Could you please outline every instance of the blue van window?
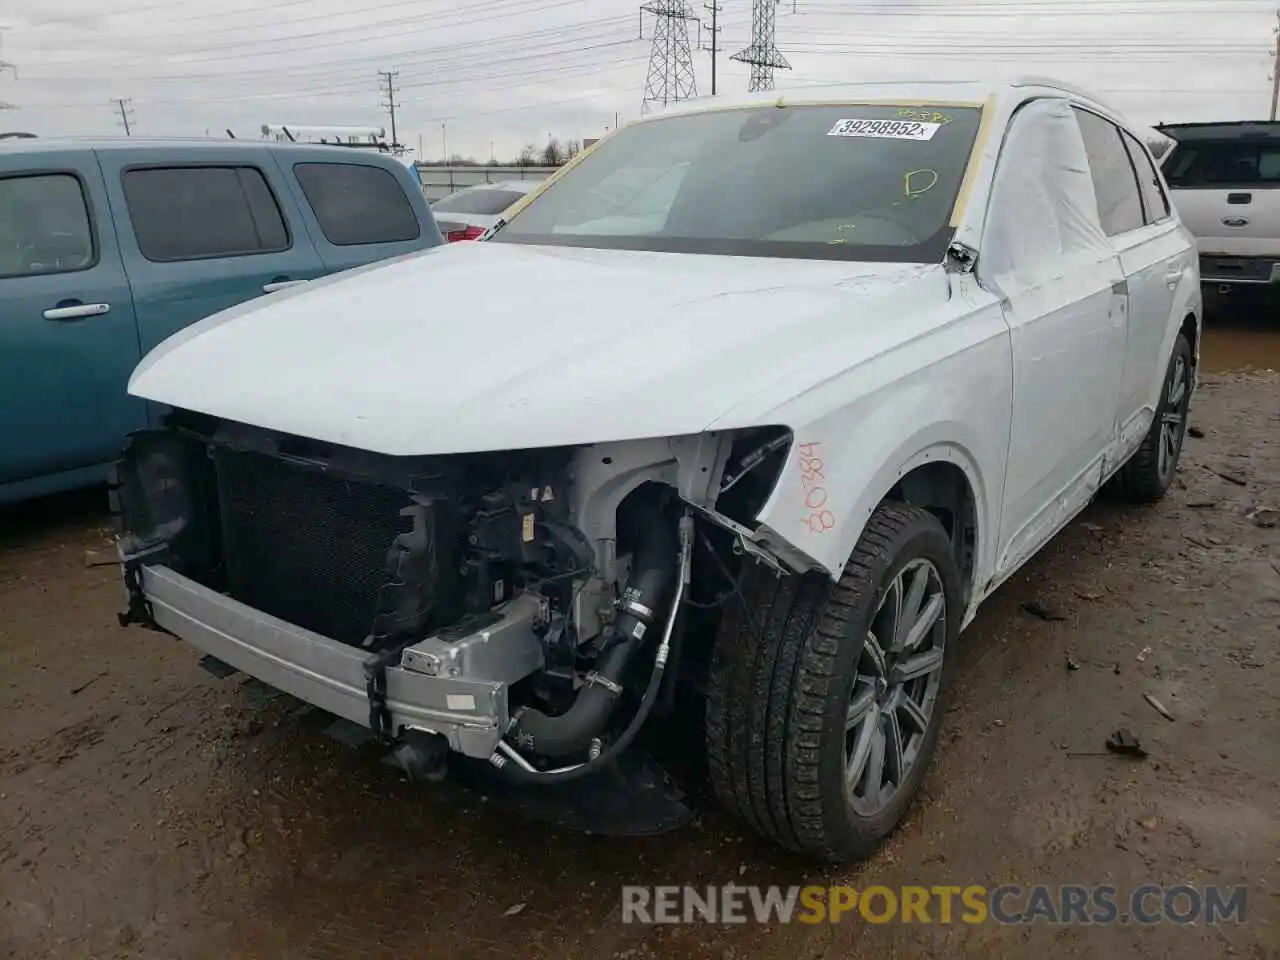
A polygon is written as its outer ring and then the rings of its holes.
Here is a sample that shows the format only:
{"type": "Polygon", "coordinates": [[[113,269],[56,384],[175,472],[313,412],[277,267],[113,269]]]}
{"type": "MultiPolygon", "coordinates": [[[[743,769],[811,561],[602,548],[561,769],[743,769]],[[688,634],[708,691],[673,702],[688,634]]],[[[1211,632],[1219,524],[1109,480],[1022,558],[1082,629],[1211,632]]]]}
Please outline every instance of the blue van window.
{"type": "Polygon", "coordinates": [[[91,267],[96,259],[93,236],[88,209],[80,180],[72,174],[54,173],[0,178],[0,276],[5,278],[73,272],[91,267]]]}
{"type": "Polygon", "coordinates": [[[149,261],[167,262],[279,252],[290,248],[290,237],[281,210],[261,171],[252,166],[189,166],[134,168],[123,172],[122,185],[139,249],[149,261]]]}
{"type": "Polygon", "coordinates": [[[387,169],[366,164],[301,162],[294,165],[294,172],[327,240],[336,246],[408,241],[418,239],[420,232],[418,217],[398,180],[387,169]]]}

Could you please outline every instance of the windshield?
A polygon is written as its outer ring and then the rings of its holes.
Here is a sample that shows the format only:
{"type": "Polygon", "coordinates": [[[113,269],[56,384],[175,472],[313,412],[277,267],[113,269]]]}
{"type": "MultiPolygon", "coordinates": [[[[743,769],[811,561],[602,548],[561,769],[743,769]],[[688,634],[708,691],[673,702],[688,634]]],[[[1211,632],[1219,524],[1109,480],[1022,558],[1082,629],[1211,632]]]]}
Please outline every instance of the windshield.
{"type": "Polygon", "coordinates": [[[940,262],[951,239],[950,219],[982,116],[979,107],[902,107],[879,104],[733,109],[675,116],[633,124],[599,146],[519,212],[491,241],[726,255],[911,262],[940,262]]]}
{"type": "Polygon", "coordinates": [[[524,195],[516,191],[486,188],[462,190],[447,196],[433,205],[433,211],[484,215],[496,215],[501,213],[524,195]]]}

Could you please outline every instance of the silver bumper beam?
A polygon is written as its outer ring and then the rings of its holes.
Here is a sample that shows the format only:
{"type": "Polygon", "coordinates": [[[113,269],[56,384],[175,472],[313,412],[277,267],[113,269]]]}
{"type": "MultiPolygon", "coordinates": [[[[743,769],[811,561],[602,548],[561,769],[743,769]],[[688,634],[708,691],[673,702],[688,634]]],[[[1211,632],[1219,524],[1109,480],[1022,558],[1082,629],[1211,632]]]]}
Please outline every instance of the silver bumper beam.
{"type": "MultiPolygon", "coordinates": [[[[369,653],[282,621],[200,585],[164,565],[141,567],[141,584],[158,625],[206,653],[271,686],[349,721],[368,727],[370,710],[363,664],[369,653]]],[[[394,726],[444,734],[453,750],[475,758],[489,759],[509,722],[507,682],[447,676],[429,676],[398,664],[386,667],[386,703],[394,726]]],[[[440,639],[433,638],[406,649],[404,663],[421,662],[424,650],[439,649],[440,639]]],[[[525,618],[513,615],[508,621],[512,626],[525,618]]]]}

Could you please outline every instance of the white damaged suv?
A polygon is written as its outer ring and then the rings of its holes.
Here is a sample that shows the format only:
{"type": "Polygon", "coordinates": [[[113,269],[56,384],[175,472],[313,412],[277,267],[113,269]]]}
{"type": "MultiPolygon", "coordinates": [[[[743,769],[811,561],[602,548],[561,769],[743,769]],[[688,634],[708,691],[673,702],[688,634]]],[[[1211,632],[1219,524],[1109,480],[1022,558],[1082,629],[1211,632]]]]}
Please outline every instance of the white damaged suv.
{"type": "Polygon", "coordinates": [[[172,408],[161,427],[135,435],[116,470],[120,552],[130,603],[122,617],[188,640],[221,673],[240,671],[374,734],[412,776],[479,766],[530,795],[585,791],[664,738],[705,743],[711,785],[725,806],[773,841],[818,859],[863,856],[896,826],[917,791],[938,738],[961,632],[987,597],[1107,485],[1133,501],[1158,501],[1173,480],[1195,382],[1201,308],[1196,256],[1147,149],[1115,113],[1089,95],[1045,80],[1002,85],[881,83],[714,99],[639,121],[600,142],[514,208],[481,242],[443,246],[269,296],[206,319],[156,348],[135,371],[129,392],[172,408]]]}

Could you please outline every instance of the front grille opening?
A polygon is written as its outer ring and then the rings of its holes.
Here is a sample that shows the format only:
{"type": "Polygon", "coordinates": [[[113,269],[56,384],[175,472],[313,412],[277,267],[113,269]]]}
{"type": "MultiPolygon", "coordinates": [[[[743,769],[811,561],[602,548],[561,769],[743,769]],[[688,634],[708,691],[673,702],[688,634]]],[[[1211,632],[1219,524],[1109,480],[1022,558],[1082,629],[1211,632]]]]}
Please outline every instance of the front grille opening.
{"type": "Polygon", "coordinates": [[[259,453],[218,449],[214,451],[220,505],[228,592],[234,598],[265,613],[347,644],[361,644],[373,629],[380,589],[389,579],[388,554],[397,536],[412,530],[412,520],[400,512],[410,505],[409,493],[397,488],[348,480],[259,453]]]}

